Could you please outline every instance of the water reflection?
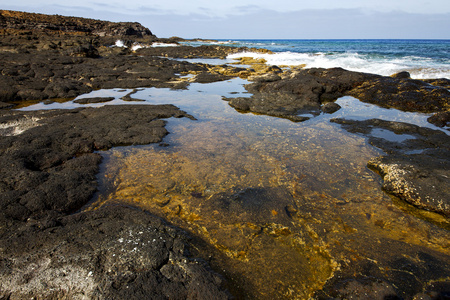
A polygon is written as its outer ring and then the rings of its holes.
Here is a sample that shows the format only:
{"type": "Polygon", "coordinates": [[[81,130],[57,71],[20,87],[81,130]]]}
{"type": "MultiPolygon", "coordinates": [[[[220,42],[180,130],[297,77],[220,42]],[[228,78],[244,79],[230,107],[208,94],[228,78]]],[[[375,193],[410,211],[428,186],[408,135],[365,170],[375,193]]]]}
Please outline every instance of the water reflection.
{"type": "MultiPolygon", "coordinates": [[[[343,109],[332,115],[321,115],[301,124],[267,116],[238,113],[220,98],[231,95],[242,96],[245,92],[242,86],[245,81],[238,79],[214,84],[192,84],[188,91],[176,91],[165,89],[143,89],[132,95],[153,104],[172,103],[195,116],[199,120],[170,119],[168,125],[169,135],[164,141],[166,147],[155,145],[115,148],[103,153],[105,159],[99,176],[100,190],[90,210],[112,200],[140,206],[205,240],[212,249],[199,247],[199,251],[211,255],[210,264],[229,278],[231,290],[249,298],[268,299],[278,298],[307,299],[338,271],[369,261],[381,269],[390,267],[391,262],[406,255],[413,255],[418,250],[441,255],[446,263],[450,263],[449,252],[450,242],[448,231],[409,214],[407,209],[397,206],[381,190],[380,177],[366,168],[367,160],[382,153],[369,145],[364,137],[348,133],[335,124],[328,122],[331,117],[363,116],[362,109],[374,108],[363,103],[361,108],[351,103],[355,99],[347,97],[339,100],[343,109]]],[[[414,115],[420,123],[424,116],[414,115]]]]}

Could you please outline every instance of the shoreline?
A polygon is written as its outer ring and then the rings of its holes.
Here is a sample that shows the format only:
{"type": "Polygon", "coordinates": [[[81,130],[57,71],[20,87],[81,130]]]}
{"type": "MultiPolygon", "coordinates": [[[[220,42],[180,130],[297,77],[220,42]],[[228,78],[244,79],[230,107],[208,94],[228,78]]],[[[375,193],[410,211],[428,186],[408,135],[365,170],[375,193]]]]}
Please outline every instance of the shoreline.
{"type": "MultiPolygon", "coordinates": [[[[188,112],[181,111],[173,105],[107,106],[98,109],[88,108],[26,112],[8,109],[13,101],[48,100],[55,98],[73,98],[99,88],[124,88],[135,89],[145,87],[184,89],[192,82],[209,83],[240,77],[252,82],[244,87],[252,96],[225,99],[235,110],[283,118],[296,122],[307,121],[300,113],[331,113],[338,109],[333,102],[346,94],[365,102],[412,111],[434,113],[429,122],[447,129],[450,123],[448,80],[426,82],[410,79],[406,72],[390,77],[348,71],[341,69],[284,69],[256,61],[248,68],[187,63],[160,57],[222,57],[248,48],[231,49],[225,46],[143,48],[133,51],[129,48],[111,47],[117,39],[125,37],[129,42],[176,42],[180,39],[164,40],[151,35],[143,39],[142,34],[124,36],[87,34],[67,34],[59,26],[57,31],[46,29],[36,32],[11,28],[0,32],[2,41],[0,56],[5,63],[1,72],[0,121],[4,128],[16,129],[18,122],[26,121],[23,132],[2,132],[0,153],[2,175],[1,186],[0,245],[2,261],[0,267],[0,296],[20,299],[30,296],[104,298],[138,297],[140,293],[155,293],[163,297],[232,299],[226,289],[233,291],[235,297],[254,298],[259,293],[240,287],[230,288],[237,282],[217,275],[204,260],[188,254],[188,249],[200,256],[195,249],[207,241],[197,237],[190,240],[183,231],[142,210],[119,204],[84,213],[74,213],[88,202],[95,191],[100,156],[95,152],[115,146],[160,143],[167,132],[164,120],[170,117],[196,119],[188,112]],[[140,244],[135,255],[131,255],[134,247],[122,245],[130,227],[140,244]],[[154,246],[144,242],[157,239],[168,241],[154,246]],[[61,279],[71,272],[75,277],[72,283],[61,279]],[[55,289],[50,295],[43,282],[55,289]],[[182,77],[192,73],[191,79],[182,77]]],[[[367,135],[371,144],[383,150],[386,154],[369,162],[369,166],[379,172],[384,179],[385,191],[422,209],[434,211],[448,218],[450,214],[448,183],[450,143],[448,134],[397,122],[385,122],[376,119],[366,122],[337,119],[333,121],[349,132],[367,135]],[[414,135],[415,140],[408,144],[386,142],[369,136],[374,128],[414,135]],[[437,191],[432,186],[443,187],[437,191]]],[[[448,279],[431,287],[426,282],[448,277],[449,254],[437,253],[433,256],[421,255],[422,263],[412,260],[407,262],[421,269],[426,264],[433,266],[422,273],[418,288],[411,290],[408,284],[402,285],[394,279],[394,275],[381,272],[367,273],[360,277],[352,277],[353,268],[364,268],[362,263],[342,269],[317,287],[314,298],[321,299],[332,295],[336,297],[360,290],[408,298],[421,293],[444,293],[450,285],[448,279]],[[368,278],[376,274],[375,281],[368,278]]],[[[248,199],[259,197],[261,192],[249,190],[238,195],[248,199]]],[[[270,190],[268,194],[283,195],[280,190],[270,190]]],[[[108,99],[89,99],[93,102],[108,99]]]]}

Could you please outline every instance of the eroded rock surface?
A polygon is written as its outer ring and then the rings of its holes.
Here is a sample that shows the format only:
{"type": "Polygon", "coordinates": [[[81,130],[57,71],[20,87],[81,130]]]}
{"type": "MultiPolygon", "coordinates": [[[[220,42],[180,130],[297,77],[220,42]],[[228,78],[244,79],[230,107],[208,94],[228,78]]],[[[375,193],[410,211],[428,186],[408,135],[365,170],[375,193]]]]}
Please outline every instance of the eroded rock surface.
{"type": "Polygon", "coordinates": [[[84,205],[96,189],[95,176],[100,157],[94,150],[106,149],[113,146],[133,144],[144,144],[158,142],[167,134],[162,118],[175,117],[192,117],[181,111],[172,105],[148,106],[108,106],[96,109],[86,109],[30,112],[4,112],[0,118],[5,129],[9,123],[14,129],[19,123],[28,121],[27,130],[3,136],[0,141],[1,177],[0,183],[1,193],[2,223],[10,219],[23,221],[31,216],[45,214],[48,209],[62,213],[70,213],[84,205]]]}
{"type": "MultiPolygon", "coordinates": [[[[327,102],[332,102],[345,95],[351,95],[362,101],[379,105],[383,107],[390,107],[408,111],[415,111],[437,113],[430,121],[442,127],[449,123],[447,114],[450,107],[450,93],[446,87],[434,86],[423,81],[410,79],[408,74],[406,76],[389,77],[349,71],[339,68],[327,69],[313,68],[309,69],[279,72],[249,78],[253,83],[244,86],[253,96],[246,98],[227,99],[230,105],[240,111],[247,112],[252,112],[279,117],[287,118],[293,121],[304,121],[310,119],[301,114],[319,114],[320,110],[324,111],[328,108],[323,107],[327,102]]],[[[438,81],[434,84],[444,83],[446,82],[438,81]]]]}
{"type": "Polygon", "coordinates": [[[39,30],[60,31],[70,33],[86,33],[101,36],[125,36],[144,37],[149,36],[154,37],[151,31],[147,28],[136,22],[113,22],[75,17],[68,17],[57,15],[49,15],[14,11],[0,10],[0,27],[8,29],[29,30],[39,30]]]}
{"type": "Polygon", "coordinates": [[[200,261],[191,260],[187,251],[188,240],[184,234],[158,219],[140,210],[122,206],[108,206],[92,212],[72,214],[85,205],[96,190],[96,175],[101,157],[92,151],[120,145],[153,143],[160,141],[167,133],[162,118],[177,117],[194,118],[172,105],[133,105],[69,110],[26,112],[2,112],[1,123],[6,128],[8,124],[21,130],[4,132],[0,138],[1,189],[0,242],[0,298],[27,299],[31,297],[96,299],[142,299],[150,294],[158,298],[226,299],[230,296],[221,288],[222,280],[212,272],[200,261]]]}
{"type": "Polygon", "coordinates": [[[348,131],[368,135],[370,143],[383,150],[388,154],[374,159],[368,163],[369,167],[379,172],[384,181],[383,187],[386,192],[420,208],[433,211],[450,216],[450,136],[443,132],[410,124],[373,119],[362,121],[339,119],[333,119],[332,122],[339,123],[348,131]],[[399,140],[394,141],[380,137],[372,136],[371,132],[376,129],[381,129],[398,136],[399,140]]]}
{"type": "Polygon", "coordinates": [[[222,279],[208,268],[204,261],[190,257],[188,249],[190,243],[187,235],[171,227],[156,217],[137,209],[116,205],[112,205],[95,211],[55,218],[50,221],[28,221],[25,227],[18,230],[11,231],[0,238],[2,259],[0,263],[0,297],[7,299],[29,299],[34,297],[50,299],[143,299],[149,297],[161,299],[229,299],[230,297],[221,287],[222,279]]]}

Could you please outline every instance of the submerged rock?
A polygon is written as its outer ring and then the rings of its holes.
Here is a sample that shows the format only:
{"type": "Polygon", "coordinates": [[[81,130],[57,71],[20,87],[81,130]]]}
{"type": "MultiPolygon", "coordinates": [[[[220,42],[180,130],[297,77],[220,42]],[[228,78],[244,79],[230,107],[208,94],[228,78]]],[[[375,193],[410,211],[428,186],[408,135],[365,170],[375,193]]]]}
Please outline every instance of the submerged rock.
{"type": "Polygon", "coordinates": [[[72,101],[75,103],[81,104],[98,103],[102,103],[111,101],[115,99],[114,97],[96,97],[92,98],[84,98],[72,101]]]}
{"type": "Polygon", "coordinates": [[[336,105],[330,104],[326,104],[326,108],[322,108],[322,104],[334,101],[343,96],[348,90],[377,75],[366,74],[347,71],[340,68],[328,69],[314,69],[290,71],[281,74],[272,74],[251,78],[254,82],[245,86],[248,91],[254,95],[248,98],[227,99],[231,106],[242,111],[248,111],[273,116],[286,118],[295,121],[304,121],[310,119],[300,115],[304,114],[311,114],[318,115],[321,109],[331,112],[337,110],[336,105]]]}
{"type": "Polygon", "coordinates": [[[390,77],[349,71],[339,68],[328,69],[312,68],[303,70],[291,70],[281,73],[270,73],[263,76],[252,76],[248,79],[254,82],[244,87],[253,94],[250,98],[227,99],[231,106],[241,111],[246,111],[286,118],[298,121],[298,115],[311,113],[316,115],[319,110],[329,113],[335,112],[338,107],[331,103],[341,97],[347,95],[355,97],[362,101],[379,105],[383,107],[394,108],[409,111],[438,113],[428,121],[445,127],[447,123],[447,111],[450,106],[450,92],[444,87],[431,85],[423,81],[410,79],[408,72],[403,72],[390,77]]]}
{"type": "Polygon", "coordinates": [[[382,177],[384,181],[383,188],[386,192],[395,196],[417,207],[428,210],[440,213],[450,217],[450,162],[448,158],[450,151],[446,151],[442,156],[426,154],[416,155],[395,155],[379,157],[372,160],[368,163],[369,167],[377,171],[382,177]]]}
{"type": "Polygon", "coordinates": [[[162,118],[177,117],[194,118],[172,105],[123,105],[69,110],[41,111],[31,112],[3,111],[0,118],[0,124],[16,126],[29,124],[20,131],[0,137],[0,255],[0,298],[20,299],[37,297],[50,298],[142,299],[149,295],[160,298],[226,299],[230,297],[222,286],[223,280],[210,270],[206,264],[188,254],[189,242],[186,235],[145,212],[137,209],[118,205],[107,206],[92,212],[76,212],[89,201],[97,186],[96,175],[102,157],[92,151],[120,145],[160,142],[167,133],[162,118]]]}
{"type": "Polygon", "coordinates": [[[98,170],[97,166],[100,161],[100,156],[91,152],[95,150],[106,149],[116,145],[159,143],[167,133],[164,127],[165,123],[161,118],[178,117],[194,118],[172,105],[141,106],[132,105],[130,106],[109,106],[98,108],[33,112],[4,112],[0,118],[2,124],[16,126],[23,120],[34,120],[25,130],[13,135],[1,137],[0,150],[0,186],[1,192],[0,203],[1,209],[0,220],[3,224],[9,220],[25,220],[30,217],[38,217],[46,214],[48,210],[64,213],[71,213],[85,204],[96,190],[95,174],[98,170]]]}
{"type": "Polygon", "coordinates": [[[450,136],[443,132],[410,124],[373,119],[363,121],[339,119],[334,119],[330,121],[340,124],[348,131],[362,133],[368,136],[371,144],[385,151],[387,155],[372,159],[367,166],[377,171],[384,179],[383,188],[386,192],[399,198],[417,207],[439,213],[449,217],[450,213],[450,136]],[[407,139],[401,139],[394,141],[380,137],[372,136],[371,132],[375,129],[382,129],[399,136],[407,135],[407,139]]]}

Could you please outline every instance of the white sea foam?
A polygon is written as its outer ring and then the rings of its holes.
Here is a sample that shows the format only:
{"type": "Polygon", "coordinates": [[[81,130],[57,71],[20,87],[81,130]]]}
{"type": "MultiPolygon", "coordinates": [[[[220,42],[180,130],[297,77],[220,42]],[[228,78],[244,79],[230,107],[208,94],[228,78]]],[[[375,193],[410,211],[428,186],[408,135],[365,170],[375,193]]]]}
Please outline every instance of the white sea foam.
{"type": "Polygon", "coordinates": [[[178,44],[174,43],[163,43],[156,42],[152,43],[151,47],[175,47],[179,46],[178,44]]]}
{"type": "Polygon", "coordinates": [[[115,46],[118,47],[125,47],[125,46],[122,40],[118,40],[115,42],[115,46]]]}
{"type": "Polygon", "coordinates": [[[134,44],[131,48],[132,51],[136,51],[137,50],[146,47],[140,44],[134,44]]]}
{"type": "Polygon", "coordinates": [[[353,52],[337,53],[307,53],[285,52],[280,52],[272,54],[248,52],[240,52],[242,53],[231,54],[226,57],[229,59],[236,59],[242,57],[264,58],[269,65],[288,65],[290,66],[303,65],[307,68],[312,68],[316,67],[325,68],[329,68],[340,67],[348,70],[362,72],[371,73],[388,76],[402,71],[406,71],[410,72],[412,78],[422,79],[431,78],[450,78],[450,66],[442,65],[434,65],[428,58],[414,57],[404,57],[396,59],[389,59],[381,57],[372,57],[353,52]]]}

